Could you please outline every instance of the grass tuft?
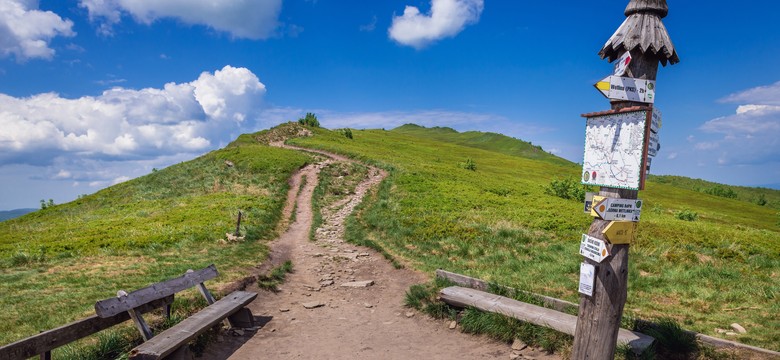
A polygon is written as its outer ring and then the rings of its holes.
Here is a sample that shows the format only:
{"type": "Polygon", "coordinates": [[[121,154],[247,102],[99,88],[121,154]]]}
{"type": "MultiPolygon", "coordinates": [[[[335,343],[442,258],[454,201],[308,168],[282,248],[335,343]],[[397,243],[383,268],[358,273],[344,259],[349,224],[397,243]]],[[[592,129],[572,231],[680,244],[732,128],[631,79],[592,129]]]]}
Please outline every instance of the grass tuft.
{"type": "Polygon", "coordinates": [[[279,266],[273,269],[267,274],[259,277],[257,283],[259,288],[270,291],[274,292],[278,292],[277,287],[284,282],[287,274],[293,272],[293,263],[289,260],[279,266]]]}

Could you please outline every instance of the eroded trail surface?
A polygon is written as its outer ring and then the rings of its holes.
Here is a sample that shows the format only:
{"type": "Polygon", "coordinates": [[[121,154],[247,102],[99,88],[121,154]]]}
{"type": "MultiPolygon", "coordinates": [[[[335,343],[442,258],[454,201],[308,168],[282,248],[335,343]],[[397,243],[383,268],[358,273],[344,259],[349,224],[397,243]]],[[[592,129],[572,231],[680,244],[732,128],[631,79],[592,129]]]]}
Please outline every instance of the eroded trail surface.
{"type": "Polygon", "coordinates": [[[316,232],[316,241],[309,240],[309,232],[312,222],[311,198],[321,169],[332,162],[350,160],[329,154],[326,161],[303,168],[291,182],[291,194],[288,199],[297,201],[295,219],[284,234],[272,243],[272,262],[279,263],[289,258],[294,266],[294,271],[278,289],[276,293],[257,289],[254,284],[249,290],[258,292],[259,296],[249,307],[262,324],[258,330],[234,337],[227,336],[209,349],[204,357],[209,359],[509,359],[511,350],[508,345],[485,338],[461,333],[458,329],[449,329],[449,322],[433,320],[403,306],[404,295],[410,286],[427,280],[424,275],[409,269],[396,269],[376,251],[346,243],[343,239],[345,219],[360,202],[365,194],[375,188],[387,174],[382,170],[370,167],[367,177],[348,195],[323,209],[323,224],[316,232]],[[307,180],[298,193],[302,176],[307,180]]]}

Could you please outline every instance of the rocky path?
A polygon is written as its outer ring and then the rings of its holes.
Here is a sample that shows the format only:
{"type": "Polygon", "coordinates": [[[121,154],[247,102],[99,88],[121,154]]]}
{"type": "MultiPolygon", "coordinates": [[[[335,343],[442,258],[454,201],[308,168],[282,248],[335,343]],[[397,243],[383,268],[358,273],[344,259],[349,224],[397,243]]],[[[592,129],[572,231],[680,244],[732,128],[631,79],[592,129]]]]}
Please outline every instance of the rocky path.
{"type": "Polygon", "coordinates": [[[316,241],[309,241],[309,232],[312,222],[311,198],[321,169],[334,161],[350,161],[342,157],[327,154],[328,160],[304,168],[292,179],[287,211],[291,213],[293,201],[297,202],[295,220],[283,235],[272,243],[272,262],[279,263],[291,259],[295,268],[276,293],[257,289],[254,285],[248,290],[259,292],[258,298],[249,306],[255,316],[261,319],[262,325],[258,330],[233,337],[225,336],[204,354],[205,359],[505,359],[521,357],[507,345],[486,338],[464,334],[457,329],[450,329],[449,322],[434,320],[403,306],[404,294],[411,285],[428,281],[424,275],[409,269],[396,269],[378,253],[373,250],[346,243],[343,239],[345,219],[361,201],[387,174],[382,170],[370,167],[368,175],[355,189],[354,194],[346,196],[323,210],[323,224],[316,232],[316,241]],[[307,182],[298,193],[303,176],[307,182]]]}

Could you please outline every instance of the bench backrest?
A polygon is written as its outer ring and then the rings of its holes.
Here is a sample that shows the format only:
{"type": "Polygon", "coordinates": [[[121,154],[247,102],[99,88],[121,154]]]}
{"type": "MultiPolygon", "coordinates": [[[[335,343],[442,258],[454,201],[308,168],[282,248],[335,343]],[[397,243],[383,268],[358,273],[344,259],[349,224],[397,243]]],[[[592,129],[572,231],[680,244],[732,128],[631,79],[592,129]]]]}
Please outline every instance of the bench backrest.
{"type": "Polygon", "coordinates": [[[96,314],[101,318],[110,317],[120,313],[128,311],[155,300],[161,299],[200,284],[207,280],[215,278],[218,274],[216,268],[213,264],[205,268],[187,273],[177,278],[154,284],[150,286],[128,293],[128,294],[99,301],[95,305],[96,314]]]}

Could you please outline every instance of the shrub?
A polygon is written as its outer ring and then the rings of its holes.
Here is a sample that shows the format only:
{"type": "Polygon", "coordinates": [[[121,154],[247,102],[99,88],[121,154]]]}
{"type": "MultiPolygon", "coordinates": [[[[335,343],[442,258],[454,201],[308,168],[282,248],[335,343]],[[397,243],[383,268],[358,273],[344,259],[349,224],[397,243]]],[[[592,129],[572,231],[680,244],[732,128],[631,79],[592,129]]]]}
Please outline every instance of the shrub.
{"type": "Polygon", "coordinates": [[[589,187],[581,184],[573,178],[568,178],[560,180],[554,178],[545,189],[546,194],[559,197],[565,199],[570,199],[580,201],[584,201],[586,192],[590,191],[589,187]]]}
{"type": "Polygon", "coordinates": [[[716,186],[709,188],[703,190],[704,193],[711,195],[735,199],[737,198],[737,193],[732,189],[728,187],[724,187],[717,184],[716,186]]]}
{"type": "Polygon", "coordinates": [[[46,209],[54,206],[55,204],[53,200],[54,199],[49,199],[48,202],[42,199],[41,198],[40,203],[41,209],[46,209]]]}
{"type": "Polygon", "coordinates": [[[467,170],[476,171],[477,167],[475,162],[470,158],[466,158],[468,159],[464,162],[459,163],[459,167],[460,167],[467,170]]]}
{"type": "Polygon", "coordinates": [[[696,221],[698,218],[698,213],[693,211],[689,209],[686,209],[675,212],[675,217],[680,220],[689,221],[696,221]]]}
{"type": "Polygon", "coordinates": [[[761,194],[757,200],[756,202],[758,206],[764,206],[768,203],[767,202],[766,198],[764,194],[761,194]]]}
{"type": "Polygon", "coordinates": [[[353,139],[353,135],[351,129],[347,128],[343,129],[342,128],[341,132],[345,137],[349,139],[353,139]]]}
{"type": "Polygon", "coordinates": [[[307,113],[304,117],[299,119],[298,122],[299,124],[312,127],[320,127],[320,124],[318,120],[316,115],[313,113],[307,113]]]}

